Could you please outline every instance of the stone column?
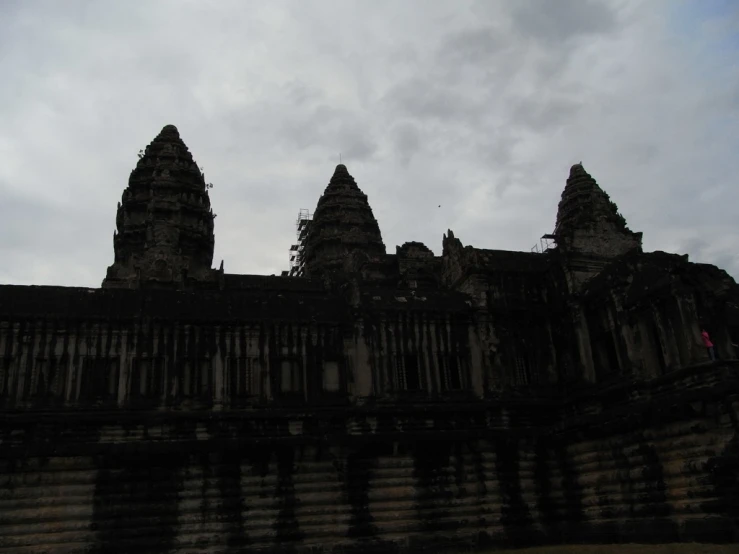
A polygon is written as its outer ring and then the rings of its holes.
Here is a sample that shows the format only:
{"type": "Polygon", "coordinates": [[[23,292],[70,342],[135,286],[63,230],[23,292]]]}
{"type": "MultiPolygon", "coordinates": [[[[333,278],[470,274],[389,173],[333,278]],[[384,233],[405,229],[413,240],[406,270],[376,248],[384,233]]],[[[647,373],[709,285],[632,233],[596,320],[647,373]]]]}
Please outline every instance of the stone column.
{"type": "Polygon", "coordinates": [[[484,317],[479,315],[485,312],[483,307],[475,316],[472,323],[468,327],[468,338],[470,346],[470,358],[471,362],[470,373],[470,385],[476,396],[483,397],[485,390],[484,386],[485,380],[485,373],[487,370],[485,341],[483,341],[481,331],[484,327],[485,323],[484,317]]]}
{"type": "MultiPolygon", "coordinates": [[[[119,407],[125,406],[127,402],[127,384],[129,377],[128,343],[129,334],[127,329],[122,325],[119,331],[120,335],[121,349],[119,355],[119,367],[117,391],[117,403],[119,407]]],[[[166,398],[168,391],[165,389],[167,384],[165,379],[164,386],[164,397],[166,398]]]]}
{"type": "Polygon", "coordinates": [[[213,411],[219,411],[223,410],[224,400],[226,369],[223,364],[226,359],[226,353],[221,351],[222,333],[224,333],[223,325],[213,326],[212,331],[216,348],[212,356],[213,363],[212,370],[213,380],[212,384],[213,390],[213,411]]]}
{"type": "Polygon", "coordinates": [[[680,341],[681,365],[684,366],[690,365],[699,361],[706,356],[700,347],[703,343],[700,335],[699,320],[695,307],[695,302],[692,294],[684,291],[673,291],[673,299],[672,303],[674,316],[672,323],[675,330],[677,340],[680,341]]]}
{"type": "Polygon", "coordinates": [[[596,379],[592,353],[590,334],[586,318],[580,305],[576,304],[571,304],[571,310],[575,333],[577,339],[581,373],[584,380],[590,383],[594,383],[596,379]]]}
{"type": "Polygon", "coordinates": [[[371,396],[374,393],[372,367],[370,356],[371,353],[366,341],[364,334],[364,319],[359,319],[356,323],[354,329],[354,339],[351,347],[347,349],[348,371],[353,371],[354,391],[354,396],[359,398],[371,396]]]}
{"type": "Polygon", "coordinates": [[[663,310],[652,304],[652,313],[663,341],[666,365],[668,370],[676,369],[680,367],[680,357],[676,337],[674,332],[674,328],[671,328],[670,322],[663,310]]]}
{"type": "Polygon", "coordinates": [[[622,373],[633,373],[633,369],[638,365],[639,357],[634,342],[634,331],[628,320],[629,319],[623,306],[622,299],[615,295],[611,295],[613,303],[610,307],[609,312],[609,317],[611,321],[616,351],[619,358],[622,373]]]}

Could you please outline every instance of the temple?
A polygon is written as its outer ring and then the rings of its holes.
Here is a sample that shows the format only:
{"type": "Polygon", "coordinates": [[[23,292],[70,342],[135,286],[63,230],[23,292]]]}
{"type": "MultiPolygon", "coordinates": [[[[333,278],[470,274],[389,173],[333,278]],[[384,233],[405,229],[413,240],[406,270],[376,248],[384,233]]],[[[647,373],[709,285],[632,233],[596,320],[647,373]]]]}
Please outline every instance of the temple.
{"type": "Polygon", "coordinates": [[[0,285],[0,552],[159,552],[460,552],[483,547],[565,543],[676,542],[736,542],[739,538],[739,287],[725,271],[665,252],[643,252],[641,233],[631,231],[606,193],[580,163],[571,167],[548,248],[536,253],[473,248],[448,229],[439,256],[421,242],[405,242],[389,254],[367,197],[344,165],[337,166],[302,234],[299,269],[280,276],[235,275],[213,267],[214,219],[205,178],[174,126],[167,125],[140,156],[117,209],[112,262],[99,288],[0,285]],[[706,330],[718,357],[712,360],[700,333],[706,330]]]}

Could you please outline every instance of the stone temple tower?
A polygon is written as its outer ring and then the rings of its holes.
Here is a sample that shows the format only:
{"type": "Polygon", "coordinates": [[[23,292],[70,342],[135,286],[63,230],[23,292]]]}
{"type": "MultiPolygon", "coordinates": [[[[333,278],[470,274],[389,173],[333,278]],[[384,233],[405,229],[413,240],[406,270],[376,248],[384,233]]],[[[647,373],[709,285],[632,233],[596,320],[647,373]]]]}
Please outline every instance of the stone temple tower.
{"type": "Polygon", "coordinates": [[[642,251],[642,233],[631,232],[615,204],[611,201],[609,196],[586,171],[581,164],[576,164],[571,167],[569,177],[559,203],[554,235],[558,249],[567,260],[566,265],[572,272],[574,288],[597,273],[615,258],[633,251],[642,251]]]}
{"type": "Polygon", "coordinates": [[[339,164],[317,205],[306,244],[306,275],[313,278],[326,278],[344,270],[348,261],[356,256],[360,256],[370,260],[384,256],[386,252],[379,226],[368,203],[367,195],[361,191],[345,165],[339,164]]]}
{"type": "Polygon", "coordinates": [[[130,176],[128,185],[118,206],[114,239],[115,262],[109,267],[102,287],[107,288],[133,288],[144,287],[167,288],[182,288],[199,283],[216,281],[216,272],[211,269],[214,246],[214,219],[203,175],[174,126],[167,124],[146,149],[130,176]]]}

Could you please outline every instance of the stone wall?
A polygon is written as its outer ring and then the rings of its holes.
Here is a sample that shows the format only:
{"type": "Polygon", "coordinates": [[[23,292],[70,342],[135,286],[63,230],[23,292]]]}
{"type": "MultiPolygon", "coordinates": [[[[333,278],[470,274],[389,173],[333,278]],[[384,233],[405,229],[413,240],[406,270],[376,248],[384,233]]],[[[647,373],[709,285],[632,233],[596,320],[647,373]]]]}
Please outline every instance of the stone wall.
{"type": "Polygon", "coordinates": [[[366,407],[349,411],[321,408],[308,413],[287,409],[211,412],[206,418],[199,412],[76,411],[65,416],[28,412],[4,415],[0,432],[0,550],[17,553],[64,552],[238,552],[248,546],[250,551],[285,552],[414,551],[424,545],[434,549],[564,542],[666,542],[680,540],[736,541],[739,510],[739,364],[715,364],[685,369],[649,382],[634,382],[577,395],[561,403],[540,398],[517,402],[432,404],[421,410],[414,406],[366,407]]]}
{"type": "Polygon", "coordinates": [[[275,400],[282,402],[320,402],[338,399],[339,391],[345,395],[348,363],[345,355],[345,334],[340,325],[327,323],[303,324],[296,322],[277,322],[210,325],[173,322],[111,321],[39,321],[19,319],[0,324],[0,361],[0,406],[6,409],[149,407],[215,408],[275,400]],[[332,372],[330,387],[324,386],[326,368],[332,372]]]}
{"type": "Polygon", "coordinates": [[[346,404],[353,400],[378,398],[389,402],[401,396],[419,399],[453,395],[482,396],[481,372],[483,368],[468,315],[451,313],[387,311],[365,316],[355,327],[333,322],[284,322],[203,324],[159,321],[82,321],[15,319],[0,323],[0,409],[13,410],[144,408],[211,409],[268,404],[346,404]]]}

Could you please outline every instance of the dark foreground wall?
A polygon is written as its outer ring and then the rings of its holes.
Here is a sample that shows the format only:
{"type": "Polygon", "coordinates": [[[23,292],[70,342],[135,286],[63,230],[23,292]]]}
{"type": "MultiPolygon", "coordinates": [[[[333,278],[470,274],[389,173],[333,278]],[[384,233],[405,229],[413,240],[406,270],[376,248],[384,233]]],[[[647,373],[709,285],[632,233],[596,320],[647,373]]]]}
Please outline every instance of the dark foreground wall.
{"type": "Polygon", "coordinates": [[[260,412],[142,412],[4,413],[0,436],[0,552],[244,552],[302,552],[409,551],[427,545],[431,551],[480,545],[578,542],[738,541],[739,533],[739,365],[709,365],[684,370],[650,383],[624,385],[562,404],[539,401],[318,410],[311,412],[269,410],[260,412]]]}

